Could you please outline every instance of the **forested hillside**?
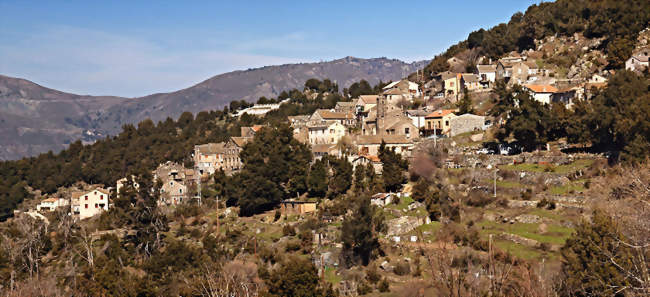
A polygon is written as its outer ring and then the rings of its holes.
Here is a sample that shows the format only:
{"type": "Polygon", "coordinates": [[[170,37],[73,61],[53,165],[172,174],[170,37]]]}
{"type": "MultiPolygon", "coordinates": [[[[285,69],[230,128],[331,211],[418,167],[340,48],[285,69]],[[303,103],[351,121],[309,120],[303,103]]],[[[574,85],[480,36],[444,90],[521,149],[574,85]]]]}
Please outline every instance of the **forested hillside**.
{"type": "Polygon", "coordinates": [[[605,38],[601,46],[608,57],[609,67],[613,69],[621,68],[627,58],[631,55],[638,33],[650,25],[650,2],[641,0],[559,0],[554,2],[545,2],[530,6],[525,13],[515,13],[508,23],[502,23],[489,29],[480,29],[469,34],[467,39],[452,46],[442,54],[437,56],[424,69],[424,74],[430,78],[435,74],[449,69],[448,59],[463,51],[477,49],[477,55],[484,55],[490,58],[496,59],[512,51],[520,52],[535,47],[535,41],[552,35],[570,36],[577,32],[582,32],[586,38],[605,38]]]}
{"type": "MultiPolygon", "coordinates": [[[[102,184],[113,186],[116,180],[126,176],[128,172],[139,172],[143,170],[152,170],[162,162],[171,161],[192,165],[191,155],[194,145],[212,142],[221,142],[232,136],[239,136],[241,126],[251,126],[255,124],[269,123],[278,124],[286,121],[286,116],[311,113],[318,108],[333,108],[336,102],[345,100],[343,96],[337,93],[330,93],[325,96],[319,95],[313,100],[309,100],[303,91],[295,89],[288,92],[282,92],[277,100],[292,99],[278,110],[272,111],[263,118],[246,115],[235,118],[228,112],[246,106],[246,102],[234,101],[223,110],[197,113],[196,117],[187,111],[176,120],[169,119],[156,123],[148,119],[141,122],[137,125],[124,125],[121,133],[116,136],[107,137],[90,145],[82,145],[81,141],[74,142],[66,149],[56,154],[48,153],[15,161],[0,162],[0,220],[6,219],[18,205],[29,195],[24,186],[40,190],[46,193],[54,193],[58,187],[71,185],[78,181],[83,181],[90,184],[102,184]]],[[[315,79],[315,85],[306,84],[306,88],[313,92],[325,92],[328,88],[317,89],[321,82],[315,79]]],[[[351,88],[352,92],[356,92],[358,84],[354,84],[351,88]]],[[[260,98],[263,103],[275,99],[260,98]]],[[[362,81],[361,85],[369,86],[367,82],[362,81]]],[[[329,88],[336,86],[332,84],[329,88]]]]}

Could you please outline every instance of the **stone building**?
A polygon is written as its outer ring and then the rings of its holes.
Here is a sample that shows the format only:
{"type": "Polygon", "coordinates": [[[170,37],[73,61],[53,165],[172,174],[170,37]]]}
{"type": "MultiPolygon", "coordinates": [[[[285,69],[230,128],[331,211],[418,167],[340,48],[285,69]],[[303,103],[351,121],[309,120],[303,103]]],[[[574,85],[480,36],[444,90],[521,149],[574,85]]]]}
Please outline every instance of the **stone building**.
{"type": "Polygon", "coordinates": [[[471,114],[462,114],[464,115],[457,116],[450,119],[450,125],[449,136],[453,137],[454,136],[464,133],[478,130],[482,130],[485,124],[485,117],[471,114]]]}

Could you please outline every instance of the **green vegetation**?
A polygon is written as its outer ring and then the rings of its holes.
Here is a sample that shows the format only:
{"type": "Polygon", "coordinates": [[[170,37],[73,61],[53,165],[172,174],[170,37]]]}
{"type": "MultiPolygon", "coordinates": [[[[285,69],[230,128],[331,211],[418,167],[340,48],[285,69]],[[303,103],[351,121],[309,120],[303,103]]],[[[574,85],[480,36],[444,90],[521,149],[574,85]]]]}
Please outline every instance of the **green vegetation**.
{"type": "Polygon", "coordinates": [[[534,41],[550,36],[558,35],[563,36],[571,36],[575,33],[582,32],[587,38],[597,38],[604,37],[605,52],[608,56],[609,67],[615,69],[622,68],[625,60],[629,57],[633,48],[633,44],[639,32],[645,28],[650,21],[650,5],[647,1],[637,0],[607,0],[585,1],[560,0],[553,2],[545,2],[530,6],[525,13],[516,12],[507,23],[502,23],[487,30],[480,29],[469,34],[467,39],[452,46],[442,54],[435,57],[430,64],[425,67],[424,72],[429,80],[436,74],[449,69],[448,59],[465,50],[474,50],[478,51],[477,57],[483,55],[496,59],[512,51],[522,51],[536,47],[534,41]]]}

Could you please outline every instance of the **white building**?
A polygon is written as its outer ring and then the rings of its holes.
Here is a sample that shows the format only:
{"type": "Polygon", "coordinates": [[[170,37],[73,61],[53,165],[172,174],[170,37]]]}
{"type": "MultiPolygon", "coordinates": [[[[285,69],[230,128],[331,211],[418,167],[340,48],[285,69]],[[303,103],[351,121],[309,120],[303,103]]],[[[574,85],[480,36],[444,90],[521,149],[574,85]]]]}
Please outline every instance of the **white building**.
{"type": "Polygon", "coordinates": [[[634,54],[626,61],[625,66],[626,70],[635,71],[642,71],[649,66],[650,49],[647,48],[640,50],[634,54]]]}
{"type": "Polygon", "coordinates": [[[544,104],[551,104],[553,95],[559,90],[555,87],[550,85],[532,85],[528,84],[523,86],[529,90],[534,99],[544,104]]]}
{"type": "Polygon", "coordinates": [[[69,205],[69,201],[68,199],[60,198],[49,198],[44,200],[39,204],[36,206],[37,211],[53,211],[60,207],[68,206],[69,205]]]}
{"type": "Polygon", "coordinates": [[[307,127],[308,129],[308,134],[309,144],[313,145],[318,144],[336,144],[339,140],[345,136],[346,132],[346,127],[338,121],[335,122],[331,121],[322,121],[318,122],[310,122],[307,127]]]}
{"type": "Polygon", "coordinates": [[[110,194],[108,190],[101,188],[97,188],[90,191],[79,192],[73,193],[72,199],[73,201],[73,210],[75,214],[78,214],[80,219],[85,219],[94,216],[98,214],[109,209],[109,198],[110,194]]]}

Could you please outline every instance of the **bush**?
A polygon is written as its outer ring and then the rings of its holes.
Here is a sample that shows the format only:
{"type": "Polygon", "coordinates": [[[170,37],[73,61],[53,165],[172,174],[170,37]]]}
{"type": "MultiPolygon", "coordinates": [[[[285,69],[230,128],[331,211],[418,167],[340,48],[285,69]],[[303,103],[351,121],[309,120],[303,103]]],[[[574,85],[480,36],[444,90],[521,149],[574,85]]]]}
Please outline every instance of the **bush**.
{"type": "Polygon", "coordinates": [[[389,284],[386,278],[383,278],[379,284],[378,286],[378,290],[383,293],[384,292],[388,292],[390,291],[389,284]]]}
{"type": "Polygon", "coordinates": [[[362,281],[358,284],[357,289],[357,294],[361,296],[361,295],[365,295],[371,293],[373,290],[371,286],[366,282],[364,281],[362,281]]]}
{"type": "Polygon", "coordinates": [[[285,250],[288,252],[292,252],[297,251],[301,249],[301,242],[297,240],[290,240],[292,241],[288,241],[285,246],[285,250]]]}
{"type": "Polygon", "coordinates": [[[483,191],[479,190],[474,190],[469,193],[468,200],[467,198],[466,203],[468,206],[479,207],[483,207],[493,202],[496,199],[488,195],[483,191]]]}
{"type": "Polygon", "coordinates": [[[545,198],[544,198],[537,203],[537,208],[544,208],[550,210],[554,210],[556,207],[556,203],[553,201],[548,200],[545,198]]]}
{"type": "Polygon", "coordinates": [[[381,279],[380,273],[379,275],[376,265],[370,265],[366,271],[366,278],[370,283],[375,284],[381,279]]]}
{"type": "Polygon", "coordinates": [[[283,234],[283,236],[294,236],[296,235],[296,231],[295,228],[290,225],[286,224],[288,225],[284,225],[282,230],[283,234]]]}
{"type": "Polygon", "coordinates": [[[394,270],[393,272],[397,275],[403,276],[406,275],[410,274],[411,271],[409,263],[405,261],[399,261],[395,266],[394,270]]]}
{"type": "Polygon", "coordinates": [[[528,188],[525,191],[521,192],[521,199],[523,200],[530,201],[533,197],[533,193],[532,189],[528,188]]]}

